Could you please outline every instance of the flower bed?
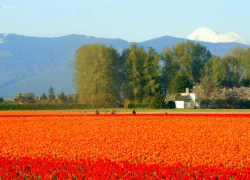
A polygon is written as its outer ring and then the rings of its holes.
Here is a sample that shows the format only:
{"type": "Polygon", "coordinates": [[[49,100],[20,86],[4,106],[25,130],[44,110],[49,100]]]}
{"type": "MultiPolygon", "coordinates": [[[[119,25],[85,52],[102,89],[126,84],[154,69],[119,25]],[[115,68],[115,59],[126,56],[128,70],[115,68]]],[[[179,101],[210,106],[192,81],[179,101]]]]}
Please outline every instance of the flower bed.
{"type": "Polygon", "coordinates": [[[102,179],[110,178],[114,179],[147,178],[152,179],[179,178],[188,179],[192,178],[196,179],[203,178],[207,179],[220,178],[243,179],[250,178],[250,120],[250,114],[169,114],[165,115],[161,114],[143,114],[129,115],[121,114],[85,115],[81,113],[60,113],[56,112],[44,113],[32,113],[26,112],[12,113],[1,113],[0,118],[0,179],[27,178],[43,179],[72,178],[79,179],[83,178],[102,179]]]}

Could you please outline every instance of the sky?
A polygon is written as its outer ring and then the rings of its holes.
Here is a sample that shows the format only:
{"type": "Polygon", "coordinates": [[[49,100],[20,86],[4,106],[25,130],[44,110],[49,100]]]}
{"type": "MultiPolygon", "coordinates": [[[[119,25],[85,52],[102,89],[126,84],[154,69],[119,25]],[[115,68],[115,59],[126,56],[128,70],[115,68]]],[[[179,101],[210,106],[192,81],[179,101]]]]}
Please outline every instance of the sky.
{"type": "Polygon", "coordinates": [[[78,34],[97,37],[108,38],[120,38],[132,42],[140,42],[151,39],[168,35],[168,36],[181,37],[185,38],[193,32],[196,28],[205,27],[212,29],[217,33],[223,33],[234,32],[243,37],[250,43],[250,11],[249,13],[250,4],[249,0],[151,0],[57,0],[0,0],[0,33],[11,33],[29,36],[44,37],[54,37],[63,36],[71,34],[78,34]]]}

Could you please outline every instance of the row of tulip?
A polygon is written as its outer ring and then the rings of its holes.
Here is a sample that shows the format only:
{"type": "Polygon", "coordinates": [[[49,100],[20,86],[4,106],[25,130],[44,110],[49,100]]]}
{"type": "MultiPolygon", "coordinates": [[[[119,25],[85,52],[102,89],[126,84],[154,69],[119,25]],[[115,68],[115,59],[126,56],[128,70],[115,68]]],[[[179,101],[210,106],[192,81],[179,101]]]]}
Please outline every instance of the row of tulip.
{"type": "Polygon", "coordinates": [[[7,157],[5,158],[0,158],[0,179],[71,179],[140,179],[209,179],[250,179],[250,168],[234,169],[236,168],[227,168],[222,166],[218,167],[199,166],[193,167],[188,167],[179,163],[174,166],[152,165],[140,164],[142,163],[133,164],[126,162],[119,162],[111,161],[108,159],[92,161],[89,159],[80,159],[76,161],[71,161],[59,159],[37,158],[33,159],[28,157],[14,158],[7,157]]]}

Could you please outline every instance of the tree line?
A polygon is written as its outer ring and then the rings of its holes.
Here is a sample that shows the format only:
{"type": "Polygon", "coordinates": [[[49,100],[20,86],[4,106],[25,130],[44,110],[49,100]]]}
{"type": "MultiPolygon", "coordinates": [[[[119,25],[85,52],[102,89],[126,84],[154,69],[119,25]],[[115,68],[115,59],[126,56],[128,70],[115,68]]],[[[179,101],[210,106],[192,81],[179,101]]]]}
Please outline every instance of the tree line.
{"type": "MultiPolygon", "coordinates": [[[[77,96],[74,94],[66,94],[63,92],[57,95],[55,95],[54,90],[55,89],[51,86],[49,89],[48,94],[47,96],[46,93],[44,93],[40,96],[41,95],[37,96],[32,92],[24,93],[16,93],[13,98],[14,100],[23,101],[41,100],[45,102],[45,103],[49,101],[56,101],[58,103],[76,103],[77,101],[77,96]]],[[[0,102],[3,102],[4,100],[1,96],[0,98],[0,102]]]]}
{"type": "Polygon", "coordinates": [[[197,101],[203,103],[204,107],[221,108],[250,108],[250,87],[243,86],[237,87],[226,87],[221,85],[218,81],[218,80],[211,76],[206,76],[202,77],[201,81],[194,89],[195,94],[196,92],[197,97],[197,101]]]}
{"type": "Polygon", "coordinates": [[[151,47],[146,50],[136,44],[132,44],[129,48],[120,51],[113,47],[100,44],[90,44],[81,46],[76,52],[75,65],[75,80],[77,89],[78,99],[79,103],[92,104],[94,108],[100,106],[107,107],[113,105],[118,102],[122,102],[126,105],[133,103],[148,103],[154,106],[163,106],[164,98],[168,95],[177,94],[184,91],[187,87],[191,88],[200,84],[203,77],[208,77],[216,80],[220,86],[227,88],[239,87],[244,86],[249,86],[250,80],[250,48],[246,49],[238,47],[231,50],[222,57],[212,55],[208,49],[198,43],[188,41],[184,43],[179,43],[171,47],[165,47],[161,53],[157,52],[151,47]],[[161,99],[163,100],[156,104],[161,99]]]}

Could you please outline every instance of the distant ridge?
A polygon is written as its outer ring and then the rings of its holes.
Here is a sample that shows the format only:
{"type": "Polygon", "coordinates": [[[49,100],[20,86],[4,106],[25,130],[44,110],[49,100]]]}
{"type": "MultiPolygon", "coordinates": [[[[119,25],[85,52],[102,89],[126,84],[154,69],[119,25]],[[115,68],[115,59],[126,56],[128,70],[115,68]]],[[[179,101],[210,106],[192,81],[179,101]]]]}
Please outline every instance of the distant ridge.
{"type": "MultiPolygon", "coordinates": [[[[94,43],[100,43],[117,48],[121,52],[124,48],[129,48],[132,42],[128,42],[122,39],[97,38],[92,36],[78,35],[70,35],[59,37],[50,38],[36,37],[32,37],[14,34],[0,34],[0,96],[11,98],[13,97],[15,93],[20,93],[33,92],[37,95],[44,93],[48,93],[50,86],[52,86],[56,94],[63,92],[67,94],[76,92],[74,81],[74,67],[75,51],[82,45],[94,43]]],[[[161,37],[138,43],[137,45],[146,49],[151,45],[157,52],[163,52],[163,50],[166,46],[171,47],[178,43],[188,41],[188,39],[168,36],[161,37]]],[[[208,48],[213,55],[222,56],[231,49],[239,46],[246,48],[250,46],[233,42],[227,43],[212,43],[199,41],[200,44],[208,48]]]]}

